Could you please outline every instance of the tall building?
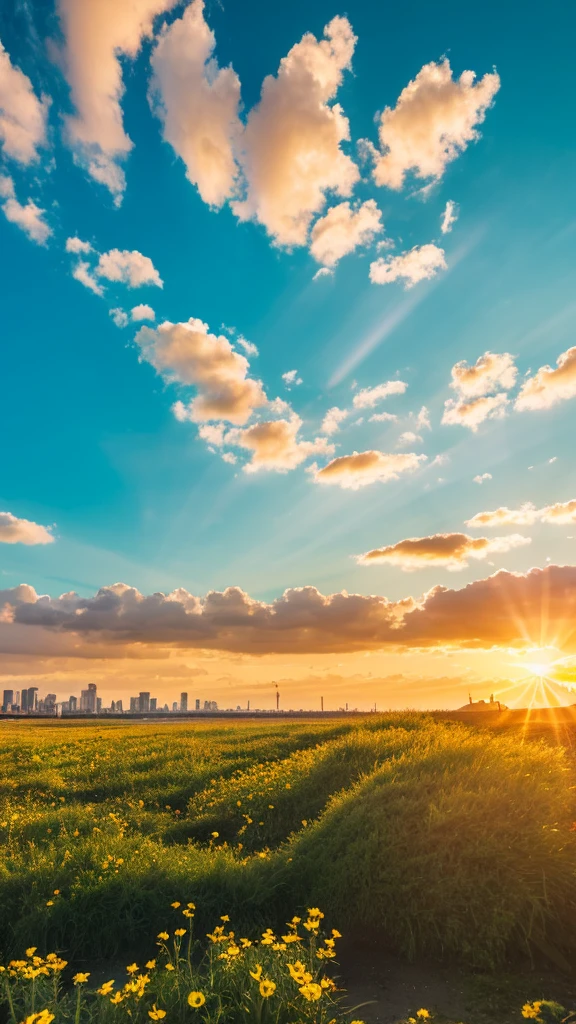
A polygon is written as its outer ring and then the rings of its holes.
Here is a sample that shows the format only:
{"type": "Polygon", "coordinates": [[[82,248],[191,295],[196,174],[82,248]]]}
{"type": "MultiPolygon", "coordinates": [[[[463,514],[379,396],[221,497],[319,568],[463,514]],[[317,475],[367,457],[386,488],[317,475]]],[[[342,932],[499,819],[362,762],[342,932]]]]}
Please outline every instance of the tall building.
{"type": "Polygon", "coordinates": [[[180,699],[180,712],[187,712],[188,708],[188,692],[182,692],[180,699]]]}
{"type": "Polygon", "coordinates": [[[97,713],[100,713],[102,709],[102,699],[101,697],[97,697],[96,702],[96,709],[97,713]]]}
{"type": "Polygon", "coordinates": [[[9,712],[14,701],[14,690],[4,690],[3,693],[2,712],[9,712]]]}
{"type": "Polygon", "coordinates": [[[138,699],[139,703],[138,711],[142,712],[149,712],[150,708],[150,693],[145,691],[141,691],[138,699]]]}
{"type": "Polygon", "coordinates": [[[157,698],[150,698],[150,706],[149,708],[151,712],[155,712],[157,709],[157,698]]]}
{"type": "Polygon", "coordinates": [[[88,685],[87,690],[81,690],[80,710],[89,713],[96,713],[97,709],[97,685],[93,683],[88,685]]]}
{"type": "Polygon", "coordinates": [[[30,687],[22,691],[22,711],[29,713],[31,713],[35,711],[37,707],[37,687],[30,687]]]}
{"type": "Polygon", "coordinates": [[[71,713],[77,712],[77,704],[78,706],[77,696],[71,695],[69,699],[69,709],[71,713]]]}
{"type": "Polygon", "coordinates": [[[195,702],[195,710],[198,711],[200,710],[200,699],[196,699],[195,702]]]}
{"type": "Polygon", "coordinates": [[[138,698],[136,697],[130,697],[130,712],[134,713],[138,711],[139,710],[138,703],[138,698]]]}
{"type": "Polygon", "coordinates": [[[116,712],[122,712],[123,710],[123,704],[122,699],[116,701],[116,712]]]}

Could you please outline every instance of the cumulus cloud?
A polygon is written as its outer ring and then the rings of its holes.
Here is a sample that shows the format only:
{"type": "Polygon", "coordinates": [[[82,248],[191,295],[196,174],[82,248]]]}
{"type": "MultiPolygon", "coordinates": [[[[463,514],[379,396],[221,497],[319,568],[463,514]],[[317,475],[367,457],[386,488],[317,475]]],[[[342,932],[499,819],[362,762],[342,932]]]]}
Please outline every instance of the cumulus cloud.
{"type": "Polygon", "coordinates": [[[464,360],[455,364],[451,371],[452,380],[450,386],[457,391],[459,395],[465,398],[473,398],[490,394],[498,390],[509,390],[514,386],[518,372],[514,362],[514,357],[509,353],[498,354],[487,351],[471,366],[464,360]]]}
{"type": "Polygon", "coordinates": [[[515,407],[518,411],[547,409],[560,402],[576,396],[576,345],[564,352],[558,357],[555,369],[549,365],[542,366],[534,376],[528,378],[523,384],[516,400],[515,407]]]}
{"type": "Polygon", "coordinates": [[[538,522],[542,522],[557,525],[571,525],[576,523],[576,498],[565,502],[560,502],[540,508],[531,503],[525,503],[517,509],[511,509],[505,506],[491,511],[485,511],[478,513],[465,523],[468,527],[481,528],[505,525],[532,525],[538,522]]]}
{"type": "Polygon", "coordinates": [[[400,279],[405,280],[405,288],[409,289],[422,280],[431,279],[441,270],[447,269],[444,250],[432,243],[417,246],[397,256],[381,257],[370,264],[370,280],[376,284],[388,284],[400,279]]]}
{"type": "Polygon", "coordinates": [[[398,479],[400,474],[416,470],[426,459],[425,455],[390,453],[384,453],[377,450],[371,450],[360,453],[354,452],[350,455],[335,458],[322,468],[314,467],[314,478],[316,482],[355,490],[374,483],[398,479]]]}
{"type": "Polygon", "coordinates": [[[381,412],[371,415],[369,418],[369,422],[397,422],[398,416],[387,412],[381,412]]]}
{"type": "Polygon", "coordinates": [[[111,281],[125,284],[132,289],[144,285],[154,285],[158,287],[163,287],[163,282],[151,259],[136,250],[132,251],[114,249],[100,255],[96,271],[97,275],[111,281]]]}
{"type": "Polygon", "coordinates": [[[369,551],[357,557],[358,564],[369,565],[383,563],[399,567],[404,571],[414,571],[421,568],[434,567],[444,567],[451,571],[458,571],[467,567],[470,559],[482,560],[492,554],[503,553],[531,543],[530,539],[517,534],[495,538],[474,537],[461,533],[448,533],[416,538],[409,538],[392,545],[369,551]]]}
{"type": "Polygon", "coordinates": [[[122,328],[128,326],[130,319],[128,315],[125,311],[120,308],[114,308],[109,310],[109,315],[113,318],[114,323],[117,327],[122,328]]]}
{"type": "Polygon", "coordinates": [[[449,199],[447,202],[441,218],[441,232],[444,234],[451,232],[453,225],[458,220],[459,209],[456,203],[449,199]]]}
{"type": "Polygon", "coordinates": [[[321,433],[327,435],[332,435],[338,431],[342,422],[349,416],[349,411],[335,406],[329,409],[325,415],[320,430],[321,433]]]}
{"type": "Polygon", "coordinates": [[[476,484],[481,485],[485,482],[492,479],[492,474],[486,472],[482,474],[478,474],[473,478],[473,482],[478,483],[476,484]]]}
{"type": "Polygon", "coordinates": [[[68,139],[78,159],[94,179],[108,188],[117,202],[121,201],[125,180],[122,164],[133,146],[124,129],[120,102],[124,91],[121,60],[123,56],[133,59],[137,56],[143,39],[152,36],[154,18],[174,6],[176,0],[135,0],[119,4],[111,0],[58,0],[58,8],[65,39],[64,65],[76,113],[66,119],[68,139]]]}
{"type": "Polygon", "coordinates": [[[92,252],[92,246],[89,242],[81,240],[78,236],[73,236],[66,239],[65,250],[67,253],[78,254],[87,254],[92,252]]]}
{"type": "Polygon", "coordinates": [[[365,596],[343,592],[325,596],[312,586],[291,589],[270,603],[257,601],[236,586],[198,598],[181,588],[167,595],[160,593],[145,596],[123,583],[105,587],[86,599],[71,592],[56,598],[38,595],[27,585],[0,592],[0,605],[14,621],[14,627],[40,631],[74,635],[76,657],[99,640],[113,646],[162,644],[191,649],[210,649],[254,654],[333,652],[443,646],[458,648],[525,647],[557,642],[566,653],[576,650],[576,566],[549,566],[524,573],[501,571],[456,590],[437,585],[419,600],[409,597],[394,602],[380,595],[365,596]]]}
{"type": "Polygon", "coordinates": [[[429,411],[426,406],[422,406],[417,415],[416,416],[416,425],[418,429],[425,429],[432,430],[431,425],[429,411]]]}
{"type": "Polygon", "coordinates": [[[267,76],[263,83],[260,102],[250,113],[243,138],[240,159],[247,183],[246,197],[232,206],[241,220],[254,219],[263,225],[279,246],[306,245],[309,226],[314,215],[322,210],[328,190],[346,198],[360,176],[357,166],[342,150],[341,143],[349,139],[349,124],[339,104],[332,103],[341,84],[344,70],[350,67],[356,40],[347,18],[337,16],[325,27],[323,39],[319,41],[308,32],[281,61],[277,76],[267,76]]]}
{"type": "Polygon", "coordinates": [[[45,545],[53,542],[54,538],[49,529],[32,521],[16,517],[8,512],[0,512],[0,543],[11,544],[21,543],[28,546],[33,545],[45,545]]]}
{"type": "Polygon", "coordinates": [[[31,164],[39,159],[38,149],[46,144],[46,125],[49,106],[48,97],[37,98],[30,80],[18,67],[13,65],[7,52],[0,41],[0,141],[5,155],[24,165],[31,164]]]}
{"type": "Polygon", "coordinates": [[[90,290],[95,294],[99,296],[103,296],[103,287],[98,283],[93,275],[91,268],[88,262],[80,259],[73,269],[72,274],[73,278],[90,290]]]}
{"type": "Polygon", "coordinates": [[[13,180],[8,176],[0,175],[0,196],[6,200],[2,203],[2,208],[7,220],[16,225],[27,234],[29,238],[39,244],[44,245],[53,232],[42,218],[46,211],[40,208],[30,199],[24,206],[16,198],[13,180]]]}
{"type": "Polygon", "coordinates": [[[507,394],[503,392],[492,396],[484,396],[467,401],[456,399],[450,399],[446,401],[441,423],[448,425],[460,425],[465,426],[475,432],[484,421],[503,418],[506,414],[507,407],[509,403],[507,394]]]}
{"type": "Polygon", "coordinates": [[[144,326],[138,331],[135,339],[141,351],[141,357],[152,365],[167,381],[196,386],[199,394],[186,406],[181,402],[176,403],[175,412],[178,419],[199,422],[210,420],[225,420],[239,425],[244,424],[256,409],[268,404],[261,381],[248,377],[249,363],[245,356],[235,351],[227,338],[209,333],[208,325],[195,318],[190,318],[187,322],[173,323],[166,321],[155,328],[144,326]]]}
{"type": "Polygon", "coordinates": [[[402,188],[406,175],[412,171],[417,178],[438,181],[442,176],[447,165],[463,152],[469,143],[480,138],[476,126],[482,122],[500,86],[499,76],[495,73],[487,74],[477,81],[474,71],[464,71],[458,80],[453,78],[449,60],[425,64],[416,77],[402,91],[394,108],[386,107],[380,118],[379,132],[380,152],[372,150],[375,162],[373,174],[376,184],[398,190],[402,188]]]}
{"type": "Polygon", "coordinates": [[[131,320],[134,322],[138,322],[144,320],[148,320],[155,321],[155,311],[149,304],[138,304],[131,309],[131,320]]]}
{"type": "Polygon", "coordinates": [[[379,402],[392,395],[403,394],[407,389],[407,384],[402,381],[388,381],[378,385],[362,389],[355,394],[353,400],[353,406],[356,408],[372,408],[379,402]]]}
{"type": "Polygon", "coordinates": [[[383,230],[381,219],[382,215],[374,200],[368,200],[354,210],[349,202],[343,202],[329,209],[325,216],[317,220],[312,229],[311,236],[310,252],[317,262],[324,264],[328,267],[334,267],[340,259],[360,246],[368,246],[377,234],[383,230]]]}
{"type": "Polygon", "coordinates": [[[422,437],[414,432],[412,431],[404,431],[400,436],[398,440],[398,445],[399,447],[413,444],[422,443],[422,437]]]}
{"type": "Polygon", "coordinates": [[[303,383],[302,379],[298,376],[298,372],[295,368],[282,374],[282,379],[287,387],[289,388],[293,386],[301,385],[303,383]]]}
{"type": "Polygon", "coordinates": [[[184,162],[188,179],[196,186],[204,202],[220,207],[233,193],[238,169],[234,156],[234,148],[242,128],[238,115],[240,96],[240,82],[232,67],[220,69],[213,56],[215,37],[205,21],[203,0],[193,0],[181,17],[163,29],[151,59],[154,76],[151,89],[151,98],[155,111],[162,120],[164,137],[184,162]]]}
{"type": "Polygon", "coordinates": [[[263,470],[272,470],[283,473],[295,468],[314,454],[328,455],[334,453],[334,447],[323,437],[319,437],[312,441],[305,441],[297,439],[303,422],[295,413],[290,418],[259,422],[243,430],[236,429],[228,431],[224,440],[226,444],[238,446],[252,452],[252,458],[244,467],[245,472],[254,473],[263,470]]]}

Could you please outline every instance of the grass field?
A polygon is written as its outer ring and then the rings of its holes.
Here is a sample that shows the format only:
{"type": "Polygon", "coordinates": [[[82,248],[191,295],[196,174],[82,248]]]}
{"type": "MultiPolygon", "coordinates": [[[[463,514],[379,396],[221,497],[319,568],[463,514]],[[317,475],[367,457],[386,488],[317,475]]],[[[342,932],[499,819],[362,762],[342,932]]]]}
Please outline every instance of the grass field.
{"type": "Polygon", "coordinates": [[[163,724],[3,722],[0,726],[0,945],[3,956],[20,956],[26,947],[37,947],[37,956],[57,949],[73,964],[114,957],[149,958],[160,930],[172,935],[187,904],[194,902],[196,935],[212,934],[222,915],[229,916],[238,935],[254,937],[269,928],[281,936],[294,915],[306,918],[308,907],[323,908],[328,937],[333,929],[344,931],[348,941],[376,940],[406,957],[437,957],[472,968],[495,969],[520,957],[534,956],[562,968],[576,958],[576,780],[572,753],[545,741],[523,742],[516,732],[498,734],[417,714],[401,713],[356,720],[163,724]]]}

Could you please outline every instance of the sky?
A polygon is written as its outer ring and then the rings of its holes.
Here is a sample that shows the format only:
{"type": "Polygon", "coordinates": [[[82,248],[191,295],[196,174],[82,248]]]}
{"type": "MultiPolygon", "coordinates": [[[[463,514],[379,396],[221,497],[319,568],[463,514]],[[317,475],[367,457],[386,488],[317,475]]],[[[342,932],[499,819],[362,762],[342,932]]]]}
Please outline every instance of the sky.
{"type": "Polygon", "coordinates": [[[63,699],[95,680],[106,702],[148,688],[163,704],[182,691],[229,706],[273,707],[277,682],[283,707],[402,707],[453,707],[495,692],[508,704],[574,703],[576,620],[576,296],[572,51],[574,14],[561,2],[546,6],[487,3],[473,15],[454,3],[388,6],[353,0],[344,8],[328,0],[279,6],[246,1],[100,0],[7,0],[0,13],[0,417],[0,688],[34,685],[63,699]]]}

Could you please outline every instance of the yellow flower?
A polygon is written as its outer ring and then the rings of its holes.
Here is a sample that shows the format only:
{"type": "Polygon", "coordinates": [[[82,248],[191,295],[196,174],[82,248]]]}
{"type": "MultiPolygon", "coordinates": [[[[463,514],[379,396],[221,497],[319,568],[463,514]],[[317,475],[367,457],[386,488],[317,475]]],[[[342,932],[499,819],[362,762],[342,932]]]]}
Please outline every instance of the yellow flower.
{"type": "MultiPolygon", "coordinates": [[[[342,937],[340,932],[333,928],[331,933],[333,938],[334,939],[338,939],[342,937]]],[[[351,1023],[354,1024],[354,1022],[351,1023]]]]}
{"type": "Polygon", "coordinates": [[[49,907],[53,906],[54,905],[54,901],[53,900],[50,900],[46,901],[46,906],[49,907]]]}
{"type": "Polygon", "coordinates": [[[532,1004],[528,1003],[524,1004],[522,1011],[522,1016],[527,1019],[536,1019],[539,1017],[541,1006],[542,1005],[541,1001],[536,1001],[532,1004]]]}
{"type": "Polygon", "coordinates": [[[240,938],[240,942],[243,949],[246,949],[252,946],[252,941],[246,938],[240,938]]]}
{"type": "Polygon", "coordinates": [[[171,905],[172,908],[176,909],[180,907],[181,905],[182,904],[178,901],[174,901],[171,905]]]}
{"type": "Polygon", "coordinates": [[[196,909],[196,905],[192,902],[188,902],[190,903],[187,903],[187,907],[191,910],[195,910],[196,909]]]}
{"type": "Polygon", "coordinates": [[[83,984],[87,982],[90,976],[90,972],[79,972],[73,977],[73,981],[75,985],[83,984]]]}
{"type": "Polygon", "coordinates": [[[185,917],[189,919],[194,917],[194,915],[193,911],[186,909],[185,908],[182,912],[185,917]]]}
{"type": "Polygon", "coordinates": [[[310,1002],[319,1000],[322,995],[322,989],[320,985],[310,981],[301,986],[299,990],[302,995],[310,1002]]]}
{"type": "Polygon", "coordinates": [[[37,947],[29,947],[26,951],[26,956],[29,957],[33,956],[33,955],[36,951],[37,947]]]}
{"type": "Polygon", "coordinates": [[[158,934],[157,938],[163,941],[167,941],[169,938],[168,932],[163,931],[159,933],[158,934]]]}
{"type": "Polygon", "coordinates": [[[217,831],[213,831],[211,834],[213,838],[218,838],[219,836],[219,832],[217,831]]]}
{"type": "Polygon", "coordinates": [[[182,928],[179,928],[175,930],[174,935],[180,937],[184,936],[186,933],[186,929],[182,928]]]}
{"type": "Polygon", "coordinates": [[[156,1004],[153,1004],[152,1010],[148,1011],[148,1015],[152,1020],[157,1021],[163,1019],[166,1015],[166,1011],[162,1009],[157,1008],[156,1004]]]}
{"type": "Polygon", "coordinates": [[[206,999],[203,993],[199,991],[193,991],[188,994],[187,1000],[188,1004],[193,1008],[199,1008],[205,1004],[206,999]]]}
{"type": "Polygon", "coordinates": [[[145,965],[146,969],[151,970],[155,968],[156,966],[156,959],[152,959],[145,963],[145,965]]]}
{"type": "Polygon", "coordinates": [[[268,998],[273,995],[276,989],[276,985],[273,981],[264,979],[260,982],[259,989],[260,993],[263,998],[268,998]]]}
{"type": "Polygon", "coordinates": [[[431,1019],[431,1015],[427,1009],[421,1009],[419,1010],[418,1010],[416,1015],[419,1019],[423,1020],[424,1019],[431,1019]]]}
{"type": "Polygon", "coordinates": [[[99,995],[104,996],[109,995],[113,988],[115,983],[114,980],[110,980],[102,985],[97,991],[99,995]]]}
{"type": "Polygon", "coordinates": [[[120,992],[116,992],[114,996],[110,999],[110,1003],[113,1005],[117,1005],[119,1004],[123,1001],[124,997],[120,992]]]}
{"type": "Polygon", "coordinates": [[[168,963],[165,965],[165,969],[168,971],[173,971],[175,970],[174,966],[170,963],[168,963]]]}
{"type": "Polygon", "coordinates": [[[39,1012],[33,1013],[26,1017],[25,1024],[50,1024],[54,1019],[54,1015],[47,1008],[39,1012]]]}
{"type": "Polygon", "coordinates": [[[127,973],[130,975],[137,973],[138,969],[139,969],[137,964],[133,963],[126,968],[127,973]]]}
{"type": "Polygon", "coordinates": [[[321,919],[324,918],[324,914],[317,908],[309,908],[308,911],[309,918],[317,918],[321,919]]]}
{"type": "Polygon", "coordinates": [[[249,972],[251,977],[256,981],[259,982],[261,978],[262,972],[262,965],[258,964],[255,970],[249,972]]]}
{"type": "Polygon", "coordinates": [[[225,923],[229,922],[230,920],[229,916],[227,915],[221,915],[221,920],[225,923]]]}

